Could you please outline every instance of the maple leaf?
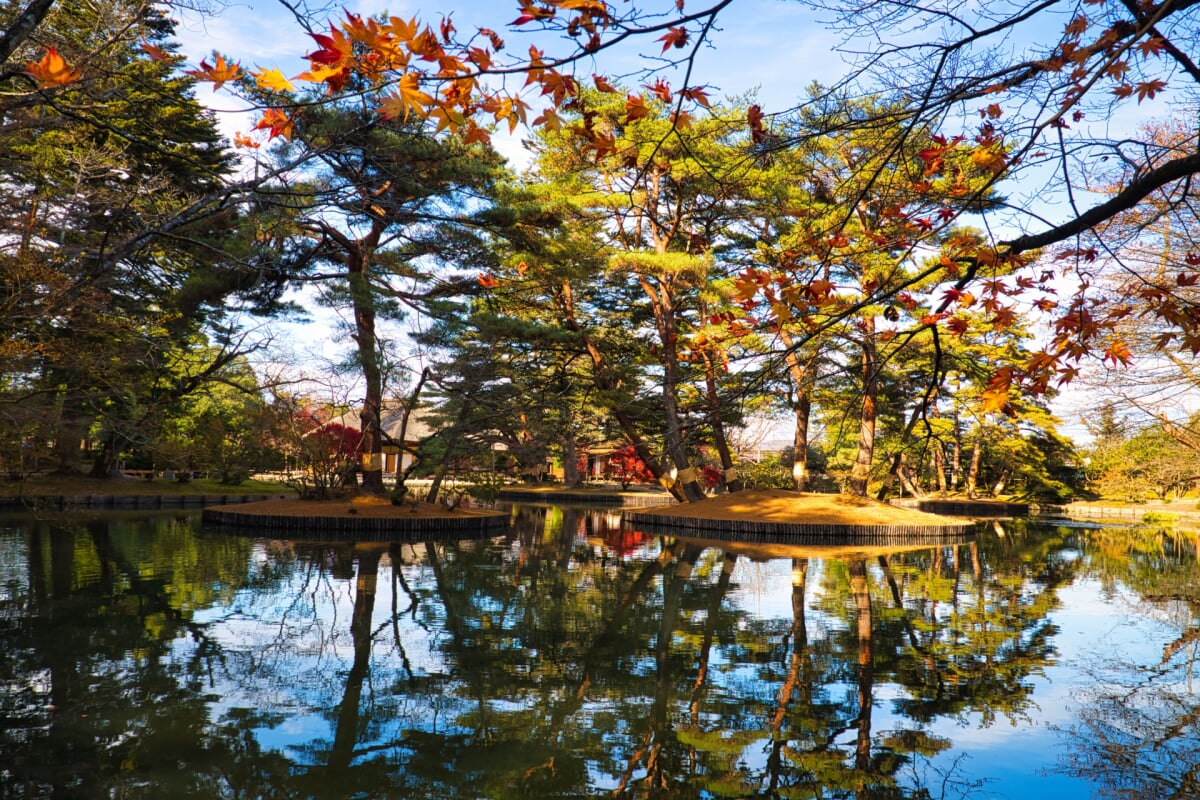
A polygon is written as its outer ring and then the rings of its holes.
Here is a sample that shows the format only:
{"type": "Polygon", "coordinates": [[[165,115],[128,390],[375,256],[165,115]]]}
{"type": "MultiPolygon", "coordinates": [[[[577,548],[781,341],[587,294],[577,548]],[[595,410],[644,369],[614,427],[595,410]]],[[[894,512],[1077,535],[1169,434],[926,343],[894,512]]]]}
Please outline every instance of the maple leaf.
{"type": "Polygon", "coordinates": [[[434,103],[434,99],[420,89],[418,75],[412,71],[402,76],[397,85],[396,91],[384,97],[380,107],[380,113],[389,118],[401,118],[406,121],[411,113],[416,112],[419,117],[426,117],[426,109],[434,103]]]}
{"type": "Polygon", "coordinates": [[[627,124],[641,118],[647,117],[650,111],[645,104],[644,98],[639,95],[628,94],[625,105],[626,115],[625,121],[627,124]]]}
{"type": "Polygon", "coordinates": [[[480,35],[486,36],[489,40],[492,46],[493,50],[498,51],[503,50],[505,45],[504,41],[494,30],[487,28],[480,28],[479,31],[480,35]]]}
{"type": "Polygon", "coordinates": [[[507,119],[510,133],[514,132],[518,125],[525,123],[529,107],[527,103],[516,97],[510,97],[500,101],[498,110],[494,114],[496,122],[507,119]]]}
{"type": "Polygon", "coordinates": [[[766,138],[766,133],[763,123],[764,116],[761,106],[754,104],[747,109],[747,123],[751,133],[752,141],[756,144],[760,143],[766,138]]]}
{"type": "Polygon", "coordinates": [[[1084,15],[1078,15],[1065,27],[1065,34],[1069,37],[1078,37],[1086,31],[1090,23],[1089,19],[1084,15]]]}
{"type": "MultiPolygon", "coordinates": [[[[317,33],[310,33],[310,35],[321,48],[305,55],[304,58],[316,63],[327,65],[333,65],[339,63],[343,57],[343,53],[339,48],[339,42],[333,37],[317,33]]],[[[344,38],[337,30],[330,28],[335,37],[344,38]]]]}
{"type": "Polygon", "coordinates": [[[442,39],[445,44],[450,44],[456,29],[451,20],[451,15],[443,16],[440,26],[440,31],[442,39]]]}
{"type": "Polygon", "coordinates": [[[996,308],[991,321],[994,326],[1000,329],[1006,329],[1011,327],[1016,321],[1016,312],[1010,307],[1002,306],[996,308]]]}
{"type": "Polygon", "coordinates": [[[271,90],[281,92],[291,92],[296,89],[289,79],[286,78],[278,68],[269,68],[256,73],[252,73],[255,77],[258,86],[271,90]]]}
{"type": "Polygon", "coordinates": [[[1138,50],[1144,57],[1159,56],[1166,48],[1166,44],[1165,40],[1157,36],[1151,36],[1150,38],[1135,45],[1134,49],[1138,50]]]}
{"type": "Polygon", "coordinates": [[[455,109],[444,106],[434,106],[429,113],[429,117],[433,119],[437,122],[435,133],[448,129],[453,130],[457,130],[465,123],[465,119],[461,113],[455,109]]]}
{"type": "Polygon", "coordinates": [[[691,128],[695,118],[693,115],[685,111],[676,112],[672,111],[669,118],[674,128],[681,130],[686,130],[691,128]]]}
{"type": "Polygon", "coordinates": [[[1009,404],[1010,388],[1012,383],[1013,373],[1011,368],[1000,368],[991,378],[987,387],[980,397],[983,413],[991,413],[1004,410],[1009,404]]]}
{"type": "Polygon", "coordinates": [[[468,119],[463,137],[464,143],[469,144],[476,144],[475,143],[487,145],[490,143],[490,136],[486,130],[480,127],[472,120],[468,119]]]}
{"type": "Polygon", "coordinates": [[[669,49],[673,47],[679,49],[685,47],[689,39],[689,34],[685,27],[670,27],[665,35],[656,40],[664,42],[663,47],[661,52],[664,53],[669,49]]]}
{"type": "Polygon", "coordinates": [[[406,43],[416,37],[420,29],[420,24],[418,18],[414,17],[408,20],[395,16],[391,16],[385,29],[389,33],[401,42],[406,43]]]}
{"type": "Polygon", "coordinates": [[[147,54],[153,61],[170,61],[180,57],[173,54],[164,48],[158,45],[143,41],[140,46],[141,50],[147,54]]]}
{"type": "Polygon", "coordinates": [[[1139,104],[1145,99],[1152,99],[1167,86],[1166,80],[1157,79],[1146,82],[1137,83],[1137,95],[1139,104]]]}
{"type": "Polygon", "coordinates": [[[262,145],[240,132],[235,132],[234,137],[234,143],[235,147],[244,147],[256,149],[262,145]]]}
{"type": "Polygon", "coordinates": [[[255,126],[254,130],[268,130],[270,139],[280,136],[289,141],[293,133],[293,120],[280,109],[269,108],[264,111],[261,119],[255,126]]]}
{"type": "Polygon", "coordinates": [[[242,77],[243,71],[239,64],[235,62],[229,65],[220,54],[214,54],[214,64],[210,65],[203,59],[196,70],[186,70],[185,74],[190,75],[201,81],[213,83],[213,91],[219,90],[225,82],[236,80],[242,77]]]}
{"type": "Polygon", "coordinates": [[[603,93],[616,93],[619,91],[603,76],[593,74],[593,78],[594,84],[597,90],[603,93]]]}
{"type": "Polygon", "coordinates": [[[25,64],[26,74],[38,81],[37,89],[45,89],[59,87],[73,82],[79,79],[82,74],[80,70],[74,69],[59,55],[54,47],[49,47],[44,50],[42,58],[37,61],[30,61],[25,64]]]}
{"type": "Polygon", "coordinates": [[[484,288],[495,288],[500,285],[500,281],[493,275],[489,273],[481,273],[478,277],[479,284],[484,288]]]}
{"type": "Polygon", "coordinates": [[[1008,161],[1004,153],[989,149],[977,150],[971,155],[972,162],[978,167],[998,175],[1006,169],[1008,161]]]}
{"type": "Polygon", "coordinates": [[[535,118],[531,124],[535,127],[539,126],[551,131],[556,131],[562,129],[562,119],[554,108],[552,107],[544,110],[541,115],[535,118]]]}
{"type": "Polygon", "coordinates": [[[648,90],[656,97],[664,103],[670,103],[672,98],[672,92],[668,83],[664,79],[660,78],[653,84],[648,84],[643,87],[648,90]]]}
{"type": "Polygon", "coordinates": [[[711,101],[705,87],[692,87],[678,91],[679,94],[686,99],[693,102],[706,109],[711,107],[711,101]]]}
{"type": "Polygon", "coordinates": [[[1110,361],[1115,367],[1118,363],[1124,366],[1129,365],[1132,361],[1132,354],[1126,344],[1123,341],[1117,340],[1111,343],[1103,355],[1102,360],[1106,362],[1110,361]]]}
{"type": "Polygon", "coordinates": [[[980,112],[981,116],[993,119],[996,119],[1002,116],[1003,112],[1001,106],[997,103],[993,103],[988,105],[985,109],[980,112]]]}
{"type": "Polygon", "coordinates": [[[516,19],[509,23],[510,26],[517,26],[525,24],[532,21],[550,19],[555,15],[555,9],[552,7],[548,8],[536,6],[531,0],[521,0],[519,9],[520,14],[516,19]]]}
{"type": "Polygon", "coordinates": [[[468,51],[468,60],[473,64],[481,71],[486,71],[492,66],[492,53],[484,48],[474,47],[470,47],[468,51]]]}
{"type": "Polygon", "coordinates": [[[953,317],[946,323],[946,327],[953,335],[960,337],[964,335],[970,328],[969,322],[966,318],[960,317],[953,317]]]}
{"type": "Polygon", "coordinates": [[[1111,93],[1120,99],[1127,98],[1133,94],[1133,87],[1127,83],[1122,83],[1113,89],[1111,93]]]}

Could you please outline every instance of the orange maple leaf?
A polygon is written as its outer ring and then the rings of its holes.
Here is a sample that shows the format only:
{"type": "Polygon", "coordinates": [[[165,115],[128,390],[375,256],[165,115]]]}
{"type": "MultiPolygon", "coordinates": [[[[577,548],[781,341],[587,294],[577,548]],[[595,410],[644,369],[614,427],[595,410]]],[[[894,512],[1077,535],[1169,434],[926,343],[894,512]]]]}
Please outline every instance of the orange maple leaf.
{"type": "Polygon", "coordinates": [[[593,79],[596,89],[603,93],[616,93],[619,91],[603,76],[593,74],[593,79]]]}
{"type": "Polygon", "coordinates": [[[479,284],[484,288],[495,288],[500,285],[500,281],[493,275],[489,273],[486,274],[482,273],[478,277],[479,284]]]}
{"type": "Polygon", "coordinates": [[[268,130],[270,139],[280,136],[287,140],[292,138],[294,121],[286,113],[279,109],[269,108],[264,111],[261,119],[255,126],[254,130],[268,130]]]}
{"type": "Polygon", "coordinates": [[[59,55],[54,47],[47,47],[39,61],[30,61],[25,64],[27,74],[38,81],[37,89],[44,89],[53,88],[71,83],[79,79],[82,74],[80,70],[74,69],[59,55]]]}
{"type": "Polygon", "coordinates": [[[171,61],[178,57],[163,47],[149,42],[143,41],[139,47],[154,61],[171,61]]]}
{"type": "Polygon", "coordinates": [[[678,92],[685,98],[696,103],[704,108],[711,108],[711,102],[705,87],[691,87],[678,92]]]}
{"type": "Polygon", "coordinates": [[[235,147],[244,147],[256,149],[260,147],[260,143],[255,141],[241,132],[235,132],[234,137],[234,143],[235,147]]]}
{"type": "Polygon", "coordinates": [[[1133,356],[1127,345],[1123,341],[1117,340],[1111,343],[1104,353],[1102,361],[1110,362],[1115,366],[1119,364],[1127,366],[1132,362],[1133,356]]]}
{"type": "Polygon", "coordinates": [[[983,413],[991,413],[999,411],[1005,411],[1009,405],[1010,389],[1012,383],[1013,373],[1011,368],[1001,368],[991,377],[987,389],[981,394],[981,402],[983,413]]]}
{"type": "Polygon", "coordinates": [[[626,101],[626,117],[625,122],[629,123],[648,116],[649,111],[642,96],[638,95],[628,94],[626,101]]]}
{"type": "Polygon", "coordinates": [[[214,54],[214,64],[209,65],[205,59],[201,61],[197,70],[185,70],[185,74],[190,75],[200,81],[213,83],[213,91],[220,89],[225,82],[236,80],[242,77],[243,73],[241,66],[236,62],[228,64],[220,54],[214,54]]]}
{"type": "Polygon", "coordinates": [[[1166,49],[1166,44],[1165,40],[1157,36],[1151,36],[1150,38],[1137,44],[1134,49],[1138,50],[1144,57],[1157,56],[1166,49]]]}

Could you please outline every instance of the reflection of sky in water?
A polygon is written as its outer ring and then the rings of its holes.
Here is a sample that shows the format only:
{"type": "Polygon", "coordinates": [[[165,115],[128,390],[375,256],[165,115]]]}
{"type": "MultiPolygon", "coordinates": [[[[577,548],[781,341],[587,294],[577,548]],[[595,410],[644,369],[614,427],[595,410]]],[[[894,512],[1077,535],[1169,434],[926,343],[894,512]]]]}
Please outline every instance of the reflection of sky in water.
{"type": "MultiPolygon", "coordinates": [[[[1012,721],[1002,714],[985,728],[978,713],[937,718],[925,727],[927,733],[953,741],[953,748],[911,769],[924,770],[939,780],[984,781],[972,798],[1053,797],[1057,800],[1092,798],[1095,787],[1054,772],[1064,743],[1060,727],[1071,725],[1079,687],[1092,684],[1094,667],[1114,659],[1155,664],[1174,629],[1155,620],[1129,615],[1137,596],[1105,593],[1097,581],[1081,578],[1057,591],[1061,604],[1047,619],[1059,628],[1054,641],[1060,660],[1028,680],[1034,687],[1034,701],[1023,712],[1027,719],[1012,721]]],[[[243,705],[282,712],[282,721],[253,730],[260,744],[301,764],[308,761],[313,740],[331,740],[334,733],[328,710],[330,677],[343,676],[354,659],[353,642],[347,629],[354,602],[353,582],[299,570],[269,596],[250,589],[240,592],[230,607],[214,607],[196,615],[228,652],[241,654],[252,663],[243,685],[219,685],[213,708],[215,717],[243,705]],[[275,672],[287,676],[283,683],[266,686],[255,678],[275,672]]],[[[394,641],[397,631],[413,674],[444,675],[452,668],[437,648],[440,633],[407,613],[393,620],[393,599],[399,611],[410,607],[410,597],[392,597],[392,574],[385,557],[379,570],[371,630],[379,631],[372,652],[374,683],[367,691],[386,691],[387,680],[379,677],[400,669],[394,641]]],[[[742,559],[737,563],[726,602],[746,613],[740,624],[772,623],[782,631],[792,622],[792,561],[742,559]]],[[[709,693],[763,693],[770,702],[778,686],[764,685],[757,665],[731,663],[723,649],[715,648],[709,669],[722,677],[709,693]]],[[[894,712],[892,702],[909,696],[902,686],[880,682],[874,688],[873,736],[914,727],[912,721],[894,712]]],[[[405,729],[447,732],[460,703],[448,698],[438,715],[429,705],[400,702],[397,714],[405,729]]],[[[806,614],[810,640],[825,635],[830,627],[846,627],[818,610],[825,564],[815,559],[808,566],[806,614]]],[[[403,576],[413,591],[432,591],[431,576],[423,565],[406,565],[403,576]]],[[[616,713],[617,709],[601,699],[587,704],[573,717],[573,725],[586,726],[593,715],[616,713]]],[[[767,738],[746,746],[741,761],[752,770],[764,768],[767,738]]],[[[854,684],[831,682],[818,687],[820,697],[829,700],[854,697],[854,684]]],[[[475,606],[487,624],[502,624],[503,603],[481,599],[475,606]]],[[[631,673],[652,676],[657,668],[652,656],[628,660],[631,673]]],[[[613,789],[612,777],[590,767],[595,789],[613,789]]],[[[487,707],[498,713],[517,712],[521,703],[491,700],[487,707]]],[[[842,746],[853,747],[853,729],[838,739],[842,746]]],[[[720,719],[707,713],[700,718],[716,725],[720,719]]],[[[717,569],[710,575],[700,580],[715,583],[717,569]]],[[[662,578],[657,578],[653,590],[662,592],[662,578]]]]}
{"type": "MultiPolygon", "coordinates": [[[[679,756],[700,753],[707,769],[721,769],[721,737],[741,773],[759,779],[769,770],[770,732],[793,643],[793,561],[738,559],[720,609],[703,692],[692,695],[703,633],[721,581],[722,556],[712,549],[701,552],[681,594],[669,637],[672,672],[660,682],[659,621],[677,570],[671,562],[664,576],[648,568],[663,552],[655,540],[615,557],[582,532],[561,549],[548,522],[538,538],[545,551],[508,541],[438,548],[439,574],[424,547],[374,552],[379,559],[368,640],[351,630],[356,606],[363,607],[357,573],[364,553],[261,541],[246,549],[249,575],[238,591],[219,591],[189,618],[203,636],[176,629],[161,662],[179,666],[197,660],[206,646],[219,652],[199,685],[212,724],[244,719],[256,744],[298,767],[321,767],[331,756],[357,659],[361,686],[354,764],[377,756],[403,764],[446,748],[461,758],[489,759],[474,737],[514,734],[519,749],[577,751],[591,792],[608,792],[620,785],[621,762],[646,741],[648,721],[664,698],[679,756]],[[611,643],[595,657],[600,670],[585,681],[578,658],[591,656],[620,594],[648,575],[611,643]],[[570,552],[571,575],[554,571],[570,552]],[[568,615],[565,628],[549,619],[559,610],[568,615]],[[561,712],[558,733],[546,720],[561,712]],[[690,743],[711,736],[698,750],[690,743]]],[[[1175,690],[1191,698],[1183,651],[1149,679],[1126,664],[1160,667],[1164,647],[1195,621],[1185,603],[1149,605],[1119,575],[1088,572],[1090,551],[1065,541],[1051,555],[1065,582],[1053,589],[1054,602],[1022,619],[1028,631],[1052,625],[1050,662],[1016,679],[1033,691],[1014,721],[999,710],[989,725],[971,703],[933,707],[928,723],[904,715],[922,683],[895,670],[921,668],[910,639],[925,630],[941,644],[964,645],[965,638],[947,633],[957,605],[967,629],[980,601],[970,549],[958,550],[958,577],[951,581],[953,548],[909,554],[889,561],[914,629],[905,629],[877,557],[865,559],[874,622],[875,675],[870,726],[874,756],[899,732],[921,731],[930,741],[949,740],[950,748],[902,767],[895,777],[900,786],[957,787],[945,797],[1091,799],[1098,787],[1062,773],[1063,757],[1080,749],[1079,727],[1098,692],[1114,680],[1139,686],[1138,702],[1153,703],[1152,691],[1175,690]],[[918,613],[924,591],[939,599],[918,613]]],[[[857,728],[856,612],[845,561],[813,559],[806,565],[804,615],[812,672],[812,708],[792,694],[782,732],[797,746],[828,735],[843,768],[853,767],[857,728]]],[[[1007,613],[1024,612],[1048,595],[1031,578],[1046,564],[1004,560],[1004,545],[981,543],[988,611],[1011,602],[1007,613]]],[[[19,536],[0,533],[4,614],[15,620],[23,607],[12,599],[29,592],[28,551],[19,536]]],[[[94,553],[74,578],[91,581],[98,573],[94,553]]],[[[131,558],[150,558],[149,540],[131,541],[131,558]]],[[[128,663],[100,661],[93,669],[128,670],[128,663]]],[[[966,668],[980,669],[980,654],[968,648],[966,668]]],[[[49,682],[50,673],[29,671],[25,680],[49,682]]],[[[76,558],[90,546],[83,537],[72,542],[76,558]]]]}

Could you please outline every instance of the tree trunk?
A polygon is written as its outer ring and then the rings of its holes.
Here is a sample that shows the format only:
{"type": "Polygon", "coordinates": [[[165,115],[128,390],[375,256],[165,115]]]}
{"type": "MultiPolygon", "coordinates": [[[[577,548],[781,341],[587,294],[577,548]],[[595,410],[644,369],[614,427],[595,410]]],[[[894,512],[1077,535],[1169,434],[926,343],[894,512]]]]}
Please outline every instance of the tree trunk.
{"type": "Polygon", "coordinates": [[[569,430],[562,440],[563,457],[564,487],[569,488],[577,486],[580,481],[580,477],[578,465],[578,454],[574,437],[569,430]]]}
{"type": "Polygon", "coordinates": [[[982,455],[982,436],[978,435],[973,443],[971,459],[966,479],[966,484],[965,488],[968,497],[973,499],[976,495],[976,490],[982,455]]]}
{"type": "Polygon", "coordinates": [[[358,250],[348,255],[346,260],[355,327],[353,336],[364,381],[365,392],[360,414],[361,430],[360,456],[361,486],[363,491],[372,494],[384,494],[382,454],[383,439],[381,429],[382,391],[382,373],[378,359],[376,333],[376,312],[366,273],[366,261],[360,246],[358,250]]]}
{"type": "Polygon", "coordinates": [[[812,370],[815,357],[810,357],[807,361],[802,363],[796,351],[793,339],[786,330],[781,330],[780,337],[786,348],[785,361],[792,386],[792,406],[795,423],[793,442],[793,460],[792,473],[794,489],[799,492],[807,491],[811,480],[808,465],[808,444],[811,413],[811,400],[812,370]]]}
{"type": "Polygon", "coordinates": [[[353,661],[346,680],[338,710],[333,741],[328,763],[331,769],[345,770],[351,763],[359,736],[362,687],[369,673],[372,636],[372,616],[375,604],[378,570],[381,554],[381,550],[367,549],[358,552],[358,573],[356,579],[355,599],[350,624],[353,647],[353,661]]]}
{"type": "Polygon", "coordinates": [[[874,451],[876,431],[876,409],[875,405],[876,379],[875,320],[872,316],[863,317],[862,360],[862,387],[863,395],[860,419],[860,433],[858,450],[850,476],[849,489],[852,494],[866,497],[874,451]]]}
{"type": "Polygon", "coordinates": [[[947,494],[948,490],[947,478],[945,466],[945,459],[941,442],[935,439],[932,451],[932,464],[934,473],[937,483],[939,493],[943,495],[947,494]]]}
{"type": "Polygon", "coordinates": [[[856,620],[858,647],[858,714],[855,724],[857,731],[855,753],[855,770],[866,773],[871,768],[871,741],[874,665],[872,629],[873,625],[871,601],[865,560],[857,559],[849,563],[849,577],[857,611],[856,620]]]}
{"type": "MultiPolygon", "coordinates": [[[[573,293],[569,282],[565,281],[560,286],[559,303],[567,328],[579,335],[592,363],[593,371],[593,381],[598,389],[604,392],[612,392],[620,388],[620,382],[613,374],[605,357],[576,318],[573,302],[573,293]]],[[[687,502],[688,498],[679,484],[671,480],[667,470],[641,434],[634,419],[619,407],[611,409],[612,415],[646,467],[663,486],[680,502],[687,502]]]]}
{"type": "Polygon", "coordinates": [[[807,491],[811,480],[808,464],[808,442],[811,411],[811,397],[806,389],[802,394],[797,397],[794,406],[794,416],[795,422],[793,442],[793,457],[792,474],[794,489],[799,492],[807,491]]]}
{"type": "Polygon", "coordinates": [[[957,399],[955,399],[953,422],[953,440],[951,454],[951,465],[950,488],[952,492],[957,491],[962,479],[962,465],[961,461],[962,447],[962,437],[960,419],[957,399]]]}
{"type": "Polygon", "coordinates": [[[1002,470],[999,478],[992,489],[992,495],[995,497],[999,497],[1003,492],[1006,487],[1007,483],[1011,476],[1011,470],[1007,468],[1002,470]]]}
{"type": "Polygon", "coordinates": [[[118,464],[119,448],[117,441],[117,433],[110,431],[104,437],[100,451],[93,462],[89,477],[99,479],[108,479],[116,476],[118,464]]]}
{"type": "Polygon", "coordinates": [[[739,492],[743,487],[743,483],[738,476],[728,442],[723,422],[720,416],[720,401],[717,384],[715,367],[711,353],[707,347],[701,350],[705,371],[706,410],[715,446],[722,465],[724,486],[728,492],[739,492]]]}

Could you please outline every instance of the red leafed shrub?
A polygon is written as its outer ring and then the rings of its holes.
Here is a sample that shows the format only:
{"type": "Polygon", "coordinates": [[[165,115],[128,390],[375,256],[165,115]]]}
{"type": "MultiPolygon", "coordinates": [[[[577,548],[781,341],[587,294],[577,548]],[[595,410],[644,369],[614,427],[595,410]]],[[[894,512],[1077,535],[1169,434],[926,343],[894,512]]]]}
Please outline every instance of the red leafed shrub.
{"type": "Polygon", "coordinates": [[[619,481],[623,489],[627,489],[632,483],[649,483],[655,480],[653,475],[638,455],[633,445],[626,445],[611,453],[605,473],[607,478],[619,481]]]}

